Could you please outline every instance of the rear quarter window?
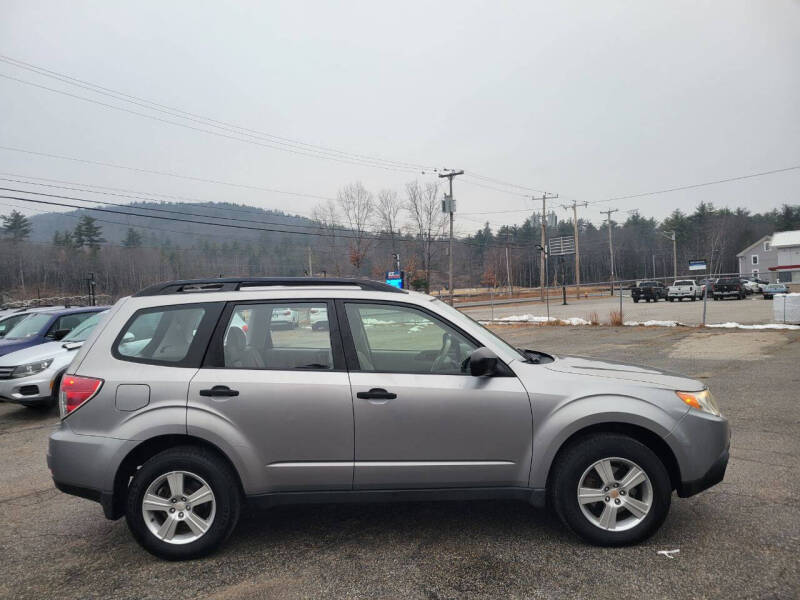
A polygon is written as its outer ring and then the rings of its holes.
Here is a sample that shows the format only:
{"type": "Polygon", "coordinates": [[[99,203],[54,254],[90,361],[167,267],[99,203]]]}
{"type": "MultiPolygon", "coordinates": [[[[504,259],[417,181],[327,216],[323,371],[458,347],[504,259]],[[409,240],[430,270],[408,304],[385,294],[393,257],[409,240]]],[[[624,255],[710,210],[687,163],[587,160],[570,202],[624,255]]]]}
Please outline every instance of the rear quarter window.
{"type": "Polygon", "coordinates": [[[112,347],[112,354],[117,359],[135,362],[176,366],[199,367],[211,333],[222,309],[222,303],[208,303],[151,308],[138,310],[126,323],[118,335],[112,347]]]}

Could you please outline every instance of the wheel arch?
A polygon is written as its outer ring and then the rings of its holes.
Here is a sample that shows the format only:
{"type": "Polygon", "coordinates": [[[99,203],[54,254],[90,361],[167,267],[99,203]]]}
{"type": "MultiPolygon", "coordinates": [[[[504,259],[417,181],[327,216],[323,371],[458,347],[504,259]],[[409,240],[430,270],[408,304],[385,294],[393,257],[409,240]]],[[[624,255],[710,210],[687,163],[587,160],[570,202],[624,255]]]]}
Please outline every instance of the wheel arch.
{"type": "Polygon", "coordinates": [[[195,446],[206,450],[216,455],[228,465],[235,477],[240,494],[244,493],[240,474],[234,463],[227,454],[214,444],[202,438],[186,434],[166,434],[151,438],[142,442],[129,451],[120,463],[114,477],[113,490],[110,501],[110,506],[103,505],[106,515],[109,519],[118,519],[124,515],[126,491],[134,474],[139,467],[152,457],[161,452],[177,446],[195,446]]]}
{"type": "Polygon", "coordinates": [[[560,444],[547,468],[546,488],[550,490],[555,471],[554,467],[563,453],[576,444],[593,435],[605,433],[614,433],[628,436],[640,442],[654,452],[665,467],[669,475],[672,489],[677,489],[681,483],[680,467],[674,452],[667,442],[659,434],[644,426],[626,422],[614,421],[595,423],[579,429],[571,434],[560,444]]]}

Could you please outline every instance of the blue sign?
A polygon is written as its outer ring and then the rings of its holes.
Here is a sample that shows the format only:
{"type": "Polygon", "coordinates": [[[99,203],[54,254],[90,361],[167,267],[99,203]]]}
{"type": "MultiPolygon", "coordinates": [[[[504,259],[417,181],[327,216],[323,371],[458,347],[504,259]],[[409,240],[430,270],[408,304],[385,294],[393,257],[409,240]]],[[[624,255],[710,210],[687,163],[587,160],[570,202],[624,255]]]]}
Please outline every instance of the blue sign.
{"type": "Polygon", "coordinates": [[[385,273],[385,283],[394,287],[401,289],[405,289],[405,275],[404,271],[390,271],[385,273]]]}
{"type": "Polygon", "coordinates": [[[706,260],[690,260],[688,267],[690,271],[701,270],[706,270],[706,260]]]}

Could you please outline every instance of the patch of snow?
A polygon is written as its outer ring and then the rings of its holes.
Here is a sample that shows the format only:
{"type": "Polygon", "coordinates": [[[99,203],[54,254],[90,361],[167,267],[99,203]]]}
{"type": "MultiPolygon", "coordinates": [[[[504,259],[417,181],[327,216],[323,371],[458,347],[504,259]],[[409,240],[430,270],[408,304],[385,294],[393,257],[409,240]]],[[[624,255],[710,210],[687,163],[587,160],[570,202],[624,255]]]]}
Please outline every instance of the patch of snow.
{"type": "Polygon", "coordinates": [[[571,325],[575,326],[586,325],[590,325],[591,322],[581,318],[576,317],[572,317],[564,319],[560,319],[553,317],[540,316],[528,314],[522,315],[515,315],[499,318],[492,321],[485,321],[492,323],[511,323],[522,322],[539,323],[556,322],[563,325],[571,325]]]}
{"type": "Polygon", "coordinates": [[[800,325],[794,325],[777,323],[765,324],[744,325],[734,322],[725,322],[727,323],[707,324],[706,327],[713,328],[733,328],[749,330],[762,330],[767,329],[790,330],[800,330],[800,325]]]}
{"type": "Polygon", "coordinates": [[[629,321],[623,322],[624,326],[642,326],[649,327],[653,326],[668,327],[675,327],[681,324],[677,321],[655,320],[649,320],[642,322],[633,321],[629,321]]]}

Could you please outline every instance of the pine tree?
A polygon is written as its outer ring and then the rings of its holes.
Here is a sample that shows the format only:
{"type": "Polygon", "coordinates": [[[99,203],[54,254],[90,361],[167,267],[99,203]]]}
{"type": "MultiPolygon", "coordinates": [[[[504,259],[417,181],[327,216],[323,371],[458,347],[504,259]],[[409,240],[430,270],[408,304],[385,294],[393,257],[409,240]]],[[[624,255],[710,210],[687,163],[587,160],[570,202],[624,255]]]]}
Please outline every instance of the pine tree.
{"type": "Polygon", "coordinates": [[[80,219],[73,233],[74,241],[76,247],[87,247],[95,251],[99,248],[100,244],[106,241],[102,236],[102,228],[96,224],[96,219],[87,215],[83,215],[80,219]]]}
{"type": "Polygon", "coordinates": [[[32,227],[28,218],[16,210],[14,210],[8,215],[0,216],[0,218],[3,222],[2,230],[5,235],[10,237],[13,242],[19,242],[28,238],[31,232],[32,227]]]}
{"type": "Polygon", "coordinates": [[[124,247],[129,248],[134,248],[141,247],[142,243],[142,235],[136,230],[130,227],[127,231],[126,236],[121,242],[124,247]]]}

